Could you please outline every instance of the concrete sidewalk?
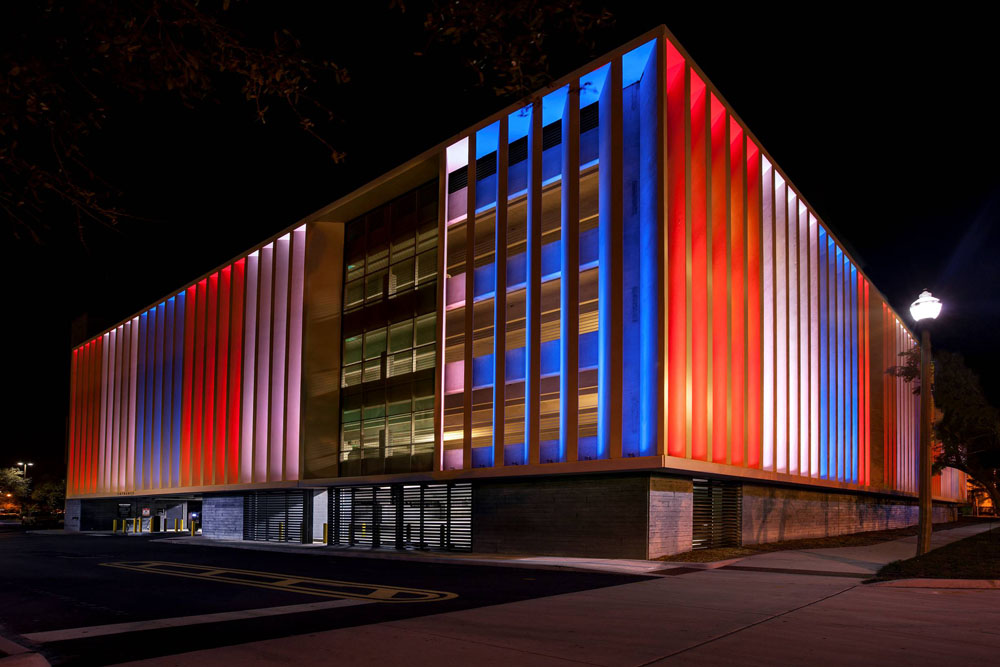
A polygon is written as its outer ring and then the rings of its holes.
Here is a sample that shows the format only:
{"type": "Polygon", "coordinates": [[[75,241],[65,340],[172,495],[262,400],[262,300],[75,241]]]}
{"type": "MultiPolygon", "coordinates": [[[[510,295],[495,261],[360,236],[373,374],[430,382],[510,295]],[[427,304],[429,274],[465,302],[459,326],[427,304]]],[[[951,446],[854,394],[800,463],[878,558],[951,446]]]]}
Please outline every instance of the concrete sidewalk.
{"type": "MultiPolygon", "coordinates": [[[[1000,589],[955,589],[866,586],[859,582],[890,561],[913,556],[915,537],[865,547],[779,552],[750,557],[738,564],[753,570],[728,567],[690,571],[690,564],[675,564],[677,576],[656,576],[642,582],[473,609],[187,653],[135,663],[159,667],[229,664],[272,665],[303,662],[320,656],[344,664],[381,666],[385,664],[567,665],[578,664],[635,667],[650,665],[775,665],[860,664],[938,667],[942,664],[993,664],[1000,649],[1000,589]]],[[[637,568],[648,561],[621,562],[592,559],[521,558],[504,560],[538,567],[637,568]]],[[[939,547],[989,528],[976,525],[935,533],[933,545],[939,547]]],[[[448,561],[491,562],[495,560],[469,556],[448,561]]],[[[659,570],[670,565],[653,562],[659,570]]]]}
{"type": "Polygon", "coordinates": [[[277,665],[321,659],[352,665],[557,665],[580,664],[631,667],[654,664],[701,665],[766,665],[869,664],[890,665],[992,664],[1000,647],[1000,590],[967,590],[953,591],[872,587],[839,577],[716,569],[563,595],[181,654],[137,663],[145,665],[277,665]]]}
{"type": "MultiPolygon", "coordinates": [[[[748,568],[801,573],[853,574],[862,577],[872,576],[885,565],[894,561],[912,558],[916,555],[917,536],[913,536],[866,546],[779,551],[749,556],[727,566],[731,569],[744,569],[748,568]]],[[[984,522],[932,533],[931,549],[935,549],[989,530],[993,524],[984,522]]]]}

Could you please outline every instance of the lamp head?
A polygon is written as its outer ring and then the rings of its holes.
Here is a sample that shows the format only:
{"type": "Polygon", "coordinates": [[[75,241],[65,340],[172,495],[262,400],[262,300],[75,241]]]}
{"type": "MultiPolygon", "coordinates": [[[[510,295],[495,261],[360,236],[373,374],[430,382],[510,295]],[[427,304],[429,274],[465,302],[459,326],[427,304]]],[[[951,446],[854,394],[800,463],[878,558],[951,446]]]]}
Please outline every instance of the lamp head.
{"type": "Polygon", "coordinates": [[[911,315],[915,321],[919,321],[927,319],[936,319],[941,312],[942,304],[940,300],[932,296],[931,292],[925,289],[920,295],[917,300],[912,303],[910,309],[911,315]]]}

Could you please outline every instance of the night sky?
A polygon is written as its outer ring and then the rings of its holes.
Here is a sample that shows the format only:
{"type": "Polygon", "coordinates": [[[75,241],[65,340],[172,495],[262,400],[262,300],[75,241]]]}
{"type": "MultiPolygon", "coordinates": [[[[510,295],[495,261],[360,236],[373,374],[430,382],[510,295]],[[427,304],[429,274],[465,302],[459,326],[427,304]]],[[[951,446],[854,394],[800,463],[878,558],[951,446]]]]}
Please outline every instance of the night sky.
{"type": "MultiPolygon", "coordinates": [[[[327,92],[341,122],[324,130],[348,156],[345,164],[334,165],[326,150],[279,113],[261,127],[246,104],[231,102],[190,110],[165,97],[120,106],[91,149],[104,176],[124,193],[123,203],[140,218],[113,232],[93,231],[85,248],[59,243],[38,247],[7,243],[8,316],[6,428],[0,466],[32,459],[37,477],[62,476],[72,320],[86,312],[88,335],[96,334],[274,233],[514,101],[498,99],[443,50],[416,58],[427,42],[418,16],[386,10],[384,2],[352,14],[321,15],[309,6],[252,2],[238,4],[233,17],[249,33],[288,26],[310,51],[349,69],[352,82],[327,92]]],[[[614,27],[599,34],[592,54],[568,46],[554,49],[552,75],[560,76],[660,23],[672,31],[834,233],[852,250],[856,261],[902,315],[924,286],[946,303],[934,333],[936,346],[962,353],[981,377],[993,404],[1000,404],[997,347],[1000,324],[1000,146],[990,94],[999,75],[990,20],[973,12],[945,14],[836,9],[824,14],[769,13],[760,5],[734,10],[706,2],[693,9],[633,10],[619,2],[614,27]]]]}

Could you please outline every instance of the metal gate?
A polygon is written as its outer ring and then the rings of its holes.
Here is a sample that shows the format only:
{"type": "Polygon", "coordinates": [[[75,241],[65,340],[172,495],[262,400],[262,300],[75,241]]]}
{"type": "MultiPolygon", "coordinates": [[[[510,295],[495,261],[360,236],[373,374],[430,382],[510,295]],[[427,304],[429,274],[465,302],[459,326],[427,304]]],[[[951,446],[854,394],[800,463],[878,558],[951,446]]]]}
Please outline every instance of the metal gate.
{"type": "Polygon", "coordinates": [[[331,528],[328,532],[330,543],[334,545],[431,549],[472,551],[472,483],[433,484],[428,483],[336,488],[330,490],[328,507],[331,528]]]}
{"type": "Polygon", "coordinates": [[[741,546],[742,525],[741,514],[742,486],[737,483],[729,483],[717,480],[693,479],[693,490],[692,545],[693,550],[721,547],[741,546]]]}
{"type": "Polygon", "coordinates": [[[311,543],[312,539],[311,520],[311,496],[306,498],[310,491],[294,491],[262,492],[251,492],[244,495],[243,540],[311,543]]]}

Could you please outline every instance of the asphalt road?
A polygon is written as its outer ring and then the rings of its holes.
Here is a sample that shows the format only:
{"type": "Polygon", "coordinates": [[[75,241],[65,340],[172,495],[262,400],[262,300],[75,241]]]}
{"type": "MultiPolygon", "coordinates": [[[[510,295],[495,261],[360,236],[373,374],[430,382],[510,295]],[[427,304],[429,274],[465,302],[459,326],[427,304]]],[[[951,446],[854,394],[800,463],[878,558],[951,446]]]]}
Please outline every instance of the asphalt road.
{"type": "Polygon", "coordinates": [[[644,577],[599,573],[398,561],[174,544],[149,538],[100,535],[35,535],[8,528],[0,531],[0,634],[22,644],[32,643],[52,664],[112,664],[129,660],[474,608],[635,582],[644,577]]]}

